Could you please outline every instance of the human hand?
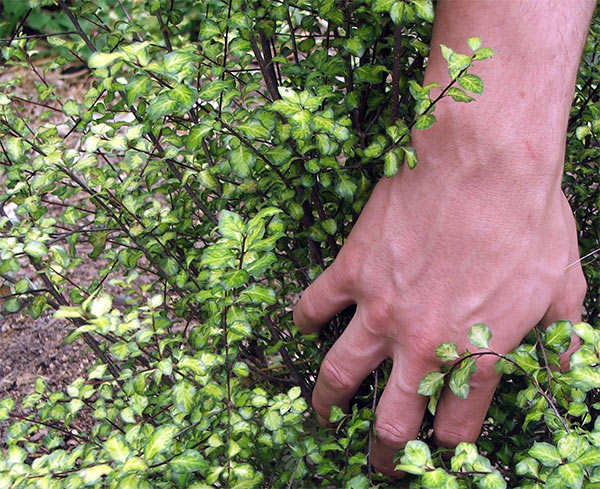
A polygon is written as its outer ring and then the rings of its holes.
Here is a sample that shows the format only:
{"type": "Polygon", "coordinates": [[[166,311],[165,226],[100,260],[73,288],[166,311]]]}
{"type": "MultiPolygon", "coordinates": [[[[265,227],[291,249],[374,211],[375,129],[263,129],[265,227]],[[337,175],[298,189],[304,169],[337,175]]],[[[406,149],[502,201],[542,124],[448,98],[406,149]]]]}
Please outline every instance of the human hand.
{"type": "MultiPolygon", "coordinates": [[[[547,325],[561,319],[579,322],[586,283],[580,266],[574,218],[560,187],[564,155],[564,141],[580,54],[596,0],[586,0],[576,4],[554,0],[519,2],[441,0],[437,3],[431,53],[423,85],[436,81],[443,87],[449,82],[446,64],[437,48],[442,43],[459,52],[469,36],[478,35],[499,54],[474,69],[485,82],[485,95],[473,104],[455,104],[443,98],[436,106],[436,123],[425,132],[414,131],[412,141],[419,157],[419,165],[412,172],[403,167],[397,176],[380,181],[335,261],[304,293],[294,311],[294,321],[303,332],[313,332],[348,305],[358,305],[353,319],[323,360],[313,394],[313,406],[324,424],[333,405],[345,408],[361,381],[386,358],[393,359],[393,369],[376,411],[377,442],[371,451],[373,465],[384,473],[394,474],[393,453],[418,434],[427,399],[416,392],[424,374],[441,366],[433,351],[443,341],[454,341],[460,349],[466,347],[467,332],[474,323],[484,322],[493,332],[490,348],[502,354],[514,349],[535,324],[547,325]]],[[[446,390],[439,401],[434,423],[435,436],[440,444],[450,446],[464,440],[476,440],[499,378],[493,369],[493,357],[479,357],[468,398],[463,400],[446,390]]]]}
{"type": "MultiPolygon", "coordinates": [[[[394,474],[392,459],[395,452],[418,434],[428,398],[417,394],[418,383],[426,373],[441,366],[433,351],[443,341],[454,341],[461,350],[467,348],[467,331],[476,322],[485,322],[493,333],[490,348],[504,354],[515,348],[532,327],[540,322],[544,325],[563,319],[579,322],[586,284],[579,264],[567,267],[579,259],[575,223],[567,202],[559,187],[532,195],[521,194],[513,187],[501,193],[500,188],[467,178],[452,179],[426,169],[437,166],[435,162],[421,159],[419,169],[380,181],[334,263],[305,291],[294,312],[295,323],[305,333],[317,331],[321,325],[350,304],[357,304],[355,316],[323,361],[313,395],[313,405],[323,425],[327,421],[331,407],[335,405],[345,409],[361,381],[387,357],[393,360],[392,372],[376,410],[377,441],[371,452],[372,463],[379,470],[390,475],[394,474]]],[[[493,369],[494,357],[480,357],[477,362],[477,372],[472,376],[470,394],[466,400],[458,398],[448,389],[442,394],[435,417],[434,431],[437,442],[447,447],[477,438],[499,378],[493,369]]]]}

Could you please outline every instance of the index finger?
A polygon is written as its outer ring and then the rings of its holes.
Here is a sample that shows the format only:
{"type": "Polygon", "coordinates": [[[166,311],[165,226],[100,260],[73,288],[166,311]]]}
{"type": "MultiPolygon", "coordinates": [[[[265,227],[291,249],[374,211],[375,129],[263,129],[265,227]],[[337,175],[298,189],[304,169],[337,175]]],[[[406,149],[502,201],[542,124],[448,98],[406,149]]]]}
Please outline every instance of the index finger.
{"type": "Polygon", "coordinates": [[[353,299],[346,290],[341,276],[338,272],[335,263],[324,271],[303,293],[295,307],[293,313],[294,324],[300,329],[302,333],[310,333],[318,331],[323,324],[347,307],[354,303],[353,299]]]}

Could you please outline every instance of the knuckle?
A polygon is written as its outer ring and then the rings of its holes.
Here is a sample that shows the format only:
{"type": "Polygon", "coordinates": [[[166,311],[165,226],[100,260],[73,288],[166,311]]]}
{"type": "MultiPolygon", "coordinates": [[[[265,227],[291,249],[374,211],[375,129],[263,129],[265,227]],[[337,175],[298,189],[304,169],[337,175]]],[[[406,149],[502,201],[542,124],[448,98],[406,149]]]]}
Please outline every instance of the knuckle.
{"type": "Polygon", "coordinates": [[[321,366],[319,375],[319,379],[323,381],[329,389],[333,389],[339,391],[346,392],[354,389],[355,384],[352,378],[344,369],[340,367],[339,363],[329,355],[324,358],[321,366]]]}
{"type": "Polygon", "coordinates": [[[294,318],[296,321],[300,318],[298,312],[301,311],[302,318],[307,321],[311,323],[318,321],[319,315],[319,309],[317,308],[314,300],[312,300],[313,290],[310,286],[303,293],[299,302],[296,307],[294,311],[294,318]]]}
{"type": "Polygon", "coordinates": [[[386,419],[381,419],[377,418],[375,422],[375,428],[377,435],[377,439],[387,446],[401,448],[413,437],[405,431],[401,425],[395,424],[386,419]]]}
{"type": "Polygon", "coordinates": [[[500,375],[496,373],[494,366],[498,359],[494,356],[482,356],[477,361],[477,371],[471,376],[471,384],[474,386],[483,386],[498,382],[500,375]]]}
{"type": "Polygon", "coordinates": [[[362,274],[360,264],[361,261],[353,254],[349,253],[344,253],[344,247],[330,268],[335,275],[336,280],[339,280],[340,282],[347,290],[352,291],[359,287],[360,279],[362,274]]]}
{"type": "Polygon", "coordinates": [[[562,288],[552,306],[553,309],[565,317],[556,318],[563,320],[579,320],[587,291],[587,283],[582,271],[578,271],[577,275],[568,280],[562,288]]]}
{"type": "Polygon", "coordinates": [[[587,282],[583,273],[580,272],[577,279],[574,282],[572,290],[572,294],[577,305],[579,307],[584,300],[587,293],[587,282]]]}
{"type": "Polygon", "coordinates": [[[366,329],[377,331],[384,327],[389,326],[390,322],[394,320],[394,305],[390,300],[384,297],[382,297],[373,300],[368,309],[368,315],[365,322],[366,329]]]}
{"type": "Polygon", "coordinates": [[[468,430],[458,430],[448,426],[435,428],[434,433],[437,444],[446,448],[453,448],[462,442],[474,442],[477,438],[480,432],[474,433],[469,433],[468,430]]]}

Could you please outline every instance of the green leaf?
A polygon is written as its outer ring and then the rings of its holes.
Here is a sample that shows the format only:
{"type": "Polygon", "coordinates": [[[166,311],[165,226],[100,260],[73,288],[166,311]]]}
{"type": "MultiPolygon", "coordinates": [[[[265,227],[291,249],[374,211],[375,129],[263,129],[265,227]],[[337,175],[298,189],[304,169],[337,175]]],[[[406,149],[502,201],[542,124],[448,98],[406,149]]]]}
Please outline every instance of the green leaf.
{"type": "Polygon", "coordinates": [[[593,447],[589,448],[581,455],[575,460],[576,462],[584,467],[595,467],[600,465],[600,448],[593,447]]]}
{"type": "Polygon", "coordinates": [[[382,65],[376,65],[368,64],[358,67],[355,71],[356,75],[359,80],[364,82],[371,83],[378,83],[382,80],[382,75],[388,71],[386,67],[382,65]]]}
{"type": "Polygon", "coordinates": [[[128,80],[127,85],[125,89],[126,97],[128,104],[133,104],[138,98],[147,96],[149,92],[151,85],[151,80],[148,76],[139,74],[132,77],[128,80]]]}
{"type": "Polygon", "coordinates": [[[279,413],[279,412],[271,408],[264,417],[263,422],[264,425],[268,430],[273,431],[279,430],[283,425],[283,417],[279,413]]]}
{"type": "Polygon", "coordinates": [[[244,145],[240,144],[237,148],[231,151],[229,159],[234,173],[239,177],[244,179],[249,177],[256,162],[256,157],[254,153],[244,145]]]}
{"type": "Polygon", "coordinates": [[[189,51],[176,50],[167,54],[164,58],[164,65],[167,72],[172,73],[177,73],[195,61],[198,55],[189,51]]]}
{"type": "Polygon", "coordinates": [[[481,44],[481,39],[478,37],[472,37],[467,40],[467,43],[472,51],[476,51],[480,48],[481,44]]]}
{"type": "Polygon", "coordinates": [[[204,137],[208,135],[213,129],[211,126],[203,124],[199,124],[192,127],[189,133],[188,137],[186,141],[186,149],[191,152],[194,152],[200,148],[202,144],[204,137]]]}
{"type": "Polygon", "coordinates": [[[516,368],[512,363],[507,360],[503,358],[499,358],[494,364],[494,369],[496,373],[501,374],[511,374],[515,372],[516,368]]]}
{"type": "MultiPolygon", "coordinates": [[[[255,277],[262,275],[269,267],[278,261],[277,257],[273,252],[268,252],[259,258],[255,260],[248,264],[244,264],[244,268],[250,276],[255,277]]],[[[256,246],[260,245],[259,241],[256,246]]]]}
{"type": "Polygon", "coordinates": [[[579,464],[571,462],[563,465],[560,465],[558,469],[558,473],[560,477],[564,482],[569,489],[580,489],[582,486],[584,474],[582,468],[579,464]]]}
{"type": "Polygon", "coordinates": [[[249,275],[247,271],[242,269],[243,270],[234,270],[227,272],[222,276],[221,283],[225,290],[229,290],[240,287],[244,285],[248,282],[249,275]]]}
{"type": "Polygon", "coordinates": [[[421,482],[424,488],[429,489],[445,489],[449,486],[445,483],[449,476],[444,469],[438,468],[436,469],[427,471],[421,478],[421,482]]]}
{"type": "Polygon", "coordinates": [[[496,53],[492,49],[483,47],[485,48],[480,48],[475,51],[474,55],[474,59],[477,60],[484,60],[495,55],[496,53]]]}
{"type": "Polygon", "coordinates": [[[469,67],[471,63],[471,58],[463,54],[455,53],[453,50],[442,44],[441,46],[442,52],[443,57],[447,60],[448,64],[448,71],[450,76],[452,80],[456,79],[461,72],[469,67]]]}
{"type": "Polygon", "coordinates": [[[24,147],[22,138],[14,137],[10,137],[6,139],[5,146],[6,150],[10,159],[14,162],[18,162],[24,154],[24,147]]]}
{"type": "Polygon", "coordinates": [[[201,376],[206,374],[206,366],[202,360],[188,356],[184,356],[177,364],[178,368],[188,370],[196,374],[201,376]]]}
{"type": "Polygon", "coordinates": [[[290,117],[300,111],[301,107],[299,103],[295,103],[287,100],[277,100],[272,103],[271,108],[286,117],[290,117]]]}
{"type": "Polygon", "coordinates": [[[475,358],[471,357],[461,362],[459,367],[452,371],[449,382],[449,386],[454,394],[462,399],[466,399],[470,390],[468,383],[472,374],[476,372],[476,365],[475,358]]]}
{"type": "Polygon", "coordinates": [[[533,446],[528,450],[529,455],[534,458],[540,461],[544,466],[551,467],[555,467],[559,465],[562,461],[558,450],[555,446],[545,442],[534,442],[533,446]]]}
{"type": "Polygon", "coordinates": [[[118,52],[106,53],[96,52],[91,55],[88,61],[88,67],[93,69],[98,68],[104,68],[118,59],[122,59],[124,55],[118,52]]]}
{"type": "Polygon", "coordinates": [[[237,129],[241,132],[246,136],[253,139],[256,138],[262,138],[264,139],[269,138],[270,134],[268,129],[258,120],[251,120],[237,126],[237,129]]]}
{"type": "Polygon", "coordinates": [[[581,322],[573,325],[573,331],[586,343],[595,344],[596,334],[594,328],[588,323],[581,322]]]}
{"type": "Polygon", "coordinates": [[[479,94],[483,94],[483,83],[480,77],[476,75],[472,74],[464,74],[457,79],[460,86],[464,88],[468,92],[479,94]]]}
{"type": "Polygon", "coordinates": [[[221,94],[227,90],[231,86],[225,81],[220,80],[216,80],[211,82],[204,85],[198,94],[199,98],[208,101],[217,99],[221,94]]]}
{"type": "Polygon", "coordinates": [[[563,436],[558,440],[557,447],[562,458],[570,461],[577,453],[580,449],[580,447],[584,442],[583,438],[580,438],[576,433],[570,432],[563,436]]]}
{"type": "Polygon", "coordinates": [[[267,156],[271,161],[277,165],[282,165],[288,162],[292,155],[291,150],[284,146],[277,146],[268,150],[267,156]]]}
{"type": "Polygon", "coordinates": [[[480,489],[506,489],[507,485],[506,481],[497,470],[493,472],[486,475],[480,480],[479,485],[480,489]]]}
{"type": "Polygon", "coordinates": [[[93,317],[97,318],[101,317],[110,312],[112,305],[112,298],[107,295],[103,295],[99,297],[94,299],[93,299],[90,305],[90,313],[93,317]]]}
{"type": "Polygon", "coordinates": [[[336,181],[335,189],[336,193],[342,197],[349,199],[353,197],[355,192],[357,191],[358,187],[350,177],[344,174],[338,174],[337,183],[336,181]]]}
{"type": "Polygon", "coordinates": [[[241,243],[243,234],[245,231],[245,226],[240,216],[233,212],[224,209],[219,216],[219,222],[218,226],[219,232],[223,238],[235,241],[237,243],[241,243]]]}
{"type": "Polygon", "coordinates": [[[209,464],[197,450],[191,449],[187,449],[180,455],[174,458],[169,462],[169,466],[178,472],[199,472],[204,473],[209,468],[209,464]]]}
{"type": "Polygon", "coordinates": [[[573,381],[574,385],[585,392],[587,392],[595,388],[600,388],[600,370],[598,367],[582,366],[578,366],[570,371],[568,375],[570,376],[573,381]]]}
{"type": "Polygon", "coordinates": [[[14,297],[13,297],[6,299],[4,302],[4,309],[9,313],[15,313],[21,309],[21,303],[18,298],[14,297]]]}
{"type": "Polygon", "coordinates": [[[431,0],[410,0],[415,9],[417,16],[424,20],[428,22],[433,22],[434,18],[434,11],[433,4],[431,0]]]}
{"type": "Polygon", "coordinates": [[[425,130],[429,128],[436,121],[436,117],[434,115],[430,114],[425,114],[418,117],[414,126],[416,129],[421,130],[425,130]]]}
{"type": "Polygon", "coordinates": [[[492,336],[492,333],[486,325],[482,323],[475,323],[470,329],[468,335],[469,342],[473,345],[478,348],[486,349],[489,348],[489,342],[492,336]]]}
{"type": "Polygon", "coordinates": [[[361,58],[365,51],[364,44],[360,37],[352,37],[346,41],[345,46],[346,50],[352,54],[361,58]]]}
{"type": "Polygon", "coordinates": [[[450,362],[458,359],[459,357],[457,350],[457,344],[450,342],[446,342],[439,345],[436,350],[435,354],[438,359],[443,362],[450,362]]]}
{"type": "Polygon", "coordinates": [[[459,88],[455,87],[451,87],[446,93],[446,95],[452,97],[454,101],[459,102],[467,103],[476,100],[470,96],[463,90],[459,88]]]}
{"type": "Polygon", "coordinates": [[[515,361],[520,367],[524,369],[528,372],[534,372],[542,368],[541,367],[535,355],[535,352],[523,345],[522,345],[506,356],[515,361]]]}
{"type": "Polygon", "coordinates": [[[402,147],[403,152],[404,150],[405,156],[405,160],[409,168],[412,169],[416,167],[417,163],[417,154],[415,148],[411,147],[402,147]]]}
{"type": "Polygon", "coordinates": [[[85,484],[89,486],[98,483],[102,477],[109,474],[113,469],[107,464],[99,464],[79,471],[79,475],[83,480],[85,484]]]}
{"type": "Polygon", "coordinates": [[[46,246],[42,243],[38,241],[28,241],[23,250],[25,253],[34,258],[39,259],[43,257],[47,254],[48,250],[46,246]]]}
{"type": "Polygon", "coordinates": [[[163,117],[171,114],[175,112],[178,106],[178,102],[170,97],[169,95],[164,94],[154,98],[149,105],[147,113],[150,120],[156,120],[163,117]]]}
{"type": "Polygon", "coordinates": [[[252,284],[239,295],[240,302],[245,303],[252,303],[261,304],[263,303],[271,305],[277,303],[277,298],[275,292],[271,288],[263,286],[256,284],[252,284]]]}
{"type": "Polygon", "coordinates": [[[73,99],[69,100],[64,104],[62,109],[64,114],[70,117],[78,116],[79,114],[79,109],[77,104],[73,99]]]}
{"type": "Polygon", "coordinates": [[[422,395],[428,396],[433,395],[440,391],[443,387],[444,383],[444,374],[440,372],[430,372],[426,374],[420,382],[418,388],[418,393],[422,395]]]}
{"type": "Polygon", "coordinates": [[[548,327],[544,334],[544,345],[556,353],[563,353],[568,349],[571,341],[571,337],[573,329],[572,324],[568,321],[557,321],[548,327]]]}
{"type": "Polygon", "coordinates": [[[198,97],[197,90],[182,84],[173,89],[169,91],[169,97],[177,102],[181,105],[183,109],[188,110],[193,107],[198,97]]]}
{"type": "Polygon", "coordinates": [[[399,168],[403,161],[399,153],[400,149],[394,148],[386,153],[384,157],[384,175],[387,177],[392,177],[397,173],[399,168]]]}
{"type": "Polygon", "coordinates": [[[239,377],[248,377],[250,374],[250,370],[247,364],[243,362],[237,362],[233,365],[232,370],[233,374],[239,377]]]}
{"type": "Polygon", "coordinates": [[[408,21],[412,12],[408,4],[403,1],[396,1],[390,6],[389,13],[392,20],[395,24],[400,24],[404,23],[408,21]]]}
{"type": "Polygon", "coordinates": [[[369,480],[367,476],[363,474],[358,474],[350,479],[344,486],[347,489],[369,489],[371,486],[369,480]]]}
{"type": "Polygon", "coordinates": [[[185,381],[181,381],[172,388],[173,400],[176,409],[181,413],[188,414],[191,410],[194,405],[194,398],[196,393],[196,389],[193,385],[185,381]]]}
{"type": "Polygon", "coordinates": [[[13,445],[8,450],[6,454],[6,461],[11,465],[23,463],[27,457],[27,452],[19,446],[13,445]]]}
{"type": "Polygon", "coordinates": [[[375,1],[372,8],[374,12],[389,12],[390,9],[396,0],[375,0],[375,1]]]}
{"type": "Polygon", "coordinates": [[[121,434],[115,434],[110,437],[105,441],[103,445],[109,456],[112,460],[121,463],[125,463],[129,457],[131,453],[130,449],[127,445],[124,438],[121,434]]]}
{"type": "Polygon", "coordinates": [[[145,446],[144,451],[144,457],[149,462],[158,454],[170,449],[170,444],[178,430],[176,426],[168,424],[166,424],[159,427],[153,432],[145,446]]]}
{"type": "Polygon", "coordinates": [[[333,406],[331,407],[328,421],[331,423],[338,423],[343,419],[347,416],[346,415],[339,406],[333,406]]]}
{"type": "Polygon", "coordinates": [[[518,475],[522,475],[537,478],[539,474],[539,462],[535,459],[531,457],[526,457],[518,463],[515,467],[515,471],[518,475]]]}
{"type": "Polygon", "coordinates": [[[419,440],[411,440],[406,445],[404,449],[404,453],[401,459],[401,463],[411,465],[422,467],[428,464],[431,459],[431,455],[428,445],[419,440]]]}

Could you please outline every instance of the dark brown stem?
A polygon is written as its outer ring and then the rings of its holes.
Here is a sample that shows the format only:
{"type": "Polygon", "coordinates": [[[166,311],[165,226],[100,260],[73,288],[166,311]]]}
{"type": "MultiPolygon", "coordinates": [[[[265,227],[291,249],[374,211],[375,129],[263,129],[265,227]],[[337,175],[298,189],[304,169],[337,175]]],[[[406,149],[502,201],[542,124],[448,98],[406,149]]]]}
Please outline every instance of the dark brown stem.
{"type": "Polygon", "coordinates": [[[66,4],[64,0],[57,0],[59,5],[71,21],[77,32],[84,41],[92,53],[97,51],[95,47],[89,38],[85,33],[81,27],[77,19],[71,11],[66,4]]]}
{"type": "Polygon", "coordinates": [[[164,24],[162,18],[159,11],[156,12],[156,17],[158,21],[163,38],[167,49],[170,53],[173,50],[169,35],[167,26],[164,24]]]}
{"type": "Polygon", "coordinates": [[[392,90],[391,113],[391,124],[394,124],[398,118],[399,113],[400,95],[400,86],[402,47],[402,24],[395,25],[394,34],[394,53],[392,77],[392,90]]]}
{"type": "Polygon", "coordinates": [[[281,98],[278,89],[276,80],[274,76],[272,78],[269,69],[269,68],[261,52],[255,37],[254,35],[251,35],[250,40],[251,46],[254,53],[262,74],[269,93],[271,97],[271,100],[277,100],[281,98]]]}

